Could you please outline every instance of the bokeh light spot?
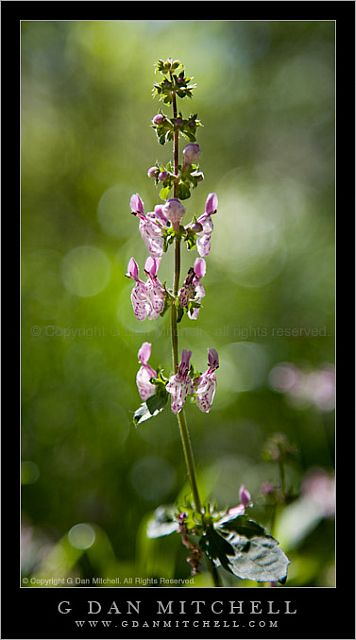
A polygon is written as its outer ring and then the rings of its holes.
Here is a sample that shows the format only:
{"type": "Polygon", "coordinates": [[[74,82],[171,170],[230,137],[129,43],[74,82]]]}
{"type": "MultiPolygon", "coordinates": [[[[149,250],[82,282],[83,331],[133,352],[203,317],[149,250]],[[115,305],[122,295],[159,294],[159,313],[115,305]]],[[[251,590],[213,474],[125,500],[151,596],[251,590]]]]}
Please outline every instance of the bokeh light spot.
{"type": "Polygon", "coordinates": [[[84,523],[80,523],[73,526],[68,533],[68,538],[71,545],[77,549],[81,549],[82,550],[90,548],[94,544],[96,536],[95,532],[93,528],[90,524],[84,523]]]}
{"type": "Polygon", "coordinates": [[[37,465],[31,461],[22,461],[21,466],[21,484],[25,485],[34,484],[38,479],[40,475],[39,469],[37,465]]]}
{"type": "Polygon", "coordinates": [[[105,288],[109,281],[111,273],[111,268],[109,260],[103,251],[93,246],[79,246],[67,253],[62,262],[62,277],[65,288],[72,293],[78,296],[85,297],[95,296],[105,288]]]}
{"type": "Polygon", "coordinates": [[[267,372],[267,355],[264,347],[256,343],[250,342],[234,342],[222,348],[220,354],[220,362],[223,363],[219,372],[219,384],[224,387],[225,391],[234,392],[243,392],[252,390],[259,387],[264,383],[267,372]]]}

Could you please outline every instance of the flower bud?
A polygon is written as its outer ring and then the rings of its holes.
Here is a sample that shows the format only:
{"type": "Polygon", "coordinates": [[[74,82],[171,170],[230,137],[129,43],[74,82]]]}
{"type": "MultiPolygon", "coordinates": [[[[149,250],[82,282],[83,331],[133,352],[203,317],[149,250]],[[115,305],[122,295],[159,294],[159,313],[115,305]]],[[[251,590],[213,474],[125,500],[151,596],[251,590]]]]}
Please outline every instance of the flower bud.
{"type": "Polygon", "coordinates": [[[198,144],[190,143],[184,147],[183,152],[183,163],[185,166],[190,165],[193,163],[197,163],[199,159],[200,153],[200,148],[198,144]]]}
{"type": "Polygon", "coordinates": [[[206,214],[210,215],[214,214],[217,210],[218,206],[218,199],[216,193],[210,193],[207,198],[206,201],[205,206],[205,210],[206,214]]]}
{"type": "Polygon", "coordinates": [[[251,496],[249,492],[245,487],[243,484],[240,488],[239,493],[240,500],[244,507],[247,507],[251,500],[251,496]]]}
{"type": "Polygon", "coordinates": [[[130,206],[132,213],[144,215],[144,204],[142,200],[139,195],[140,194],[133,194],[131,197],[130,202],[130,206]]]}
{"type": "Polygon", "coordinates": [[[155,115],[153,119],[152,118],[152,123],[156,125],[162,124],[164,122],[165,118],[166,117],[162,114],[160,113],[156,115],[155,115]]]}
{"type": "Polygon", "coordinates": [[[154,166],[153,166],[148,169],[147,174],[149,178],[156,178],[159,170],[154,166]]]}
{"type": "Polygon", "coordinates": [[[168,199],[163,207],[163,212],[166,217],[172,222],[174,228],[179,227],[180,222],[185,213],[185,208],[177,198],[168,199]]]}
{"type": "Polygon", "coordinates": [[[200,279],[205,276],[206,272],[206,263],[204,259],[202,258],[198,258],[195,260],[194,267],[194,272],[196,276],[200,279]]]}
{"type": "Polygon", "coordinates": [[[138,280],[139,271],[137,263],[133,257],[131,257],[128,264],[127,273],[126,275],[136,281],[138,280]]]}
{"type": "Polygon", "coordinates": [[[159,181],[163,182],[168,176],[168,173],[165,171],[161,172],[160,172],[158,176],[159,181]]]}

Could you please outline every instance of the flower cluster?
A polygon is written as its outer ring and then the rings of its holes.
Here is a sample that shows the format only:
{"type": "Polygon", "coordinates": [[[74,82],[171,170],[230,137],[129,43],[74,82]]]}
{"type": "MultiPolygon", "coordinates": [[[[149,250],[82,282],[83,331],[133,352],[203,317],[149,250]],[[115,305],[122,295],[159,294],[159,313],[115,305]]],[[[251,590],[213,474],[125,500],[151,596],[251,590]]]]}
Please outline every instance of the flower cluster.
{"type": "MultiPolygon", "coordinates": [[[[144,266],[145,279],[139,278],[139,267],[134,257],[130,258],[126,275],[135,282],[131,294],[131,300],[135,317],[139,320],[155,320],[171,308],[173,327],[186,315],[189,320],[197,320],[200,312],[201,302],[206,294],[202,281],[206,274],[206,263],[204,258],[210,254],[213,227],[212,216],[217,213],[218,199],[215,193],[208,193],[203,213],[195,216],[185,227],[182,222],[187,210],[181,201],[190,197],[190,189],[196,187],[205,177],[199,166],[201,150],[196,141],[196,130],[201,124],[197,114],[190,114],[186,119],[177,108],[177,98],[190,97],[194,86],[185,74],[181,61],[170,59],[158,61],[155,69],[163,75],[163,81],[154,84],[154,92],[166,105],[173,104],[173,118],[160,111],[152,118],[151,123],[161,144],[172,140],[174,147],[174,159],[165,165],[158,162],[147,169],[147,175],[161,187],[160,196],[163,202],[154,206],[153,210],[145,211],[144,202],[138,193],[132,195],[130,201],[131,213],[139,220],[139,231],[149,254],[144,266]],[[198,256],[186,275],[183,283],[179,287],[179,271],[175,273],[173,289],[169,289],[158,279],[158,270],[162,256],[174,242],[179,252],[181,242],[185,242],[188,250],[197,249],[198,256]],[[189,139],[182,151],[179,163],[178,142],[179,136],[189,139]]],[[[172,413],[180,413],[187,399],[191,398],[202,412],[208,413],[212,405],[217,384],[215,372],[219,366],[218,354],[214,348],[209,349],[207,371],[196,374],[190,365],[191,351],[183,349],[180,363],[178,365],[178,346],[175,347],[174,370],[171,376],[164,379],[162,371],[158,372],[148,363],[151,353],[151,343],[143,342],[138,354],[140,368],[135,379],[139,393],[152,415],[161,410],[170,396],[172,413]]],[[[147,419],[141,408],[140,419],[147,419]]]]}
{"type": "MultiPolygon", "coordinates": [[[[202,374],[194,375],[190,363],[192,352],[187,350],[183,350],[180,363],[177,372],[166,381],[165,388],[168,393],[171,397],[171,409],[173,413],[178,414],[182,409],[189,395],[203,413],[209,413],[213,402],[217,384],[216,379],[215,372],[219,366],[219,360],[218,355],[215,349],[210,348],[208,352],[208,369],[202,374]]],[[[156,394],[156,388],[157,380],[160,385],[162,381],[157,379],[157,372],[148,362],[151,355],[151,344],[145,341],[141,346],[138,352],[138,359],[141,366],[136,376],[136,382],[139,394],[142,400],[146,400],[156,394]]]]}
{"type": "Polygon", "coordinates": [[[135,316],[139,320],[143,320],[148,319],[152,320],[158,318],[164,309],[166,293],[163,287],[157,276],[159,264],[159,259],[149,256],[146,261],[144,270],[149,279],[145,282],[139,279],[139,268],[133,256],[129,261],[127,276],[135,281],[135,285],[131,293],[131,300],[135,316]]]}

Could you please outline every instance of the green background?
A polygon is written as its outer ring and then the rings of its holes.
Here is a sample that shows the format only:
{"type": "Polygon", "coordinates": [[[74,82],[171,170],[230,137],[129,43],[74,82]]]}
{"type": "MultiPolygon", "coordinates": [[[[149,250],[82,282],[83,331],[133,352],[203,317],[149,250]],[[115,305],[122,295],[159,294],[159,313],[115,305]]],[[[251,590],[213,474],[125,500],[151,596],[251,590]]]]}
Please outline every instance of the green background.
{"type": "MultiPolygon", "coordinates": [[[[168,410],[135,430],[130,419],[140,402],[135,383],[138,349],[144,340],[152,343],[152,366],[162,365],[169,374],[171,355],[168,318],[139,322],[134,317],[130,301],[131,282],[124,278],[128,261],[134,255],[142,270],[147,253],[129,209],[130,194],[139,192],[148,211],[159,202],[158,191],[146,174],[148,166],[171,159],[171,147],[159,145],[150,121],[162,105],[151,96],[156,60],[170,56],[181,59],[198,85],[192,100],[179,101],[183,114],[197,113],[205,126],[197,131],[205,180],[185,203],[188,219],[203,212],[207,193],[216,191],[219,205],[204,284],[207,294],[197,323],[184,318],[180,326],[180,346],[193,350],[192,362],[198,370],[205,369],[208,346],[217,348],[221,363],[213,411],[207,415],[188,405],[187,412],[203,495],[212,497],[221,508],[238,503],[240,484],[248,486],[255,506],[250,515],[268,526],[270,516],[259,487],[265,481],[279,483],[278,467],[260,458],[267,437],[283,431],[299,452],[287,469],[287,486],[298,496],[305,474],[319,468],[332,474],[334,423],[332,402],[315,372],[331,371],[334,357],[334,22],[161,21],[22,22],[22,167],[22,497],[23,517],[22,568],[24,577],[160,576],[190,577],[184,547],[173,537],[156,542],[145,539],[145,520],[159,504],[169,504],[188,492],[177,423],[168,410]],[[272,371],[281,362],[291,363],[304,373],[304,386],[297,394],[277,392],[272,371]]],[[[287,585],[334,585],[334,531],[332,518],[312,515],[296,499],[289,521],[303,522],[300,536],[278,516],[276,533],[292,561],[287,585]]],[[[173,250],[163,256],[159,278],[172,282],[173,250]]],[[[183,275],[197,256],[183,252],[183,275]]],[[[198,587],[211,584],[205,571],[194,581],[198,587]]],[[[225,584],[256,586],[234,580],[225,575],[225,584]]]]}

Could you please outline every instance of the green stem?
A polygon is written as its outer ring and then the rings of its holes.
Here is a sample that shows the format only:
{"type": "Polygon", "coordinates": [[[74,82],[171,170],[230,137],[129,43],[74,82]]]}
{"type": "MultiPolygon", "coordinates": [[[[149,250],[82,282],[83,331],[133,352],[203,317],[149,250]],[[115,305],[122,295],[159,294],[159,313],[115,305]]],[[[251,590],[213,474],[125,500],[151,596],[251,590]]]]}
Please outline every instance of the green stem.
{"type": "Polygon", "coordinates": [[[284,464],[282,460],[280,458],[278,462],[280,478],[281,488],[283,499],[284,501],[286,492],[285,489],[285,473],[284,464]]]}
{"type": "Polygon", "coordinates": [[[190,436],[184,412],[183,410],[177,414],[177,418],[182,442],[186,466],[194,500],[194,507],[197,512],[202,515],[202,511],[201,502],[198,489],[195,471],[195,465],[194,456],[191,443],[190,436]]]}

